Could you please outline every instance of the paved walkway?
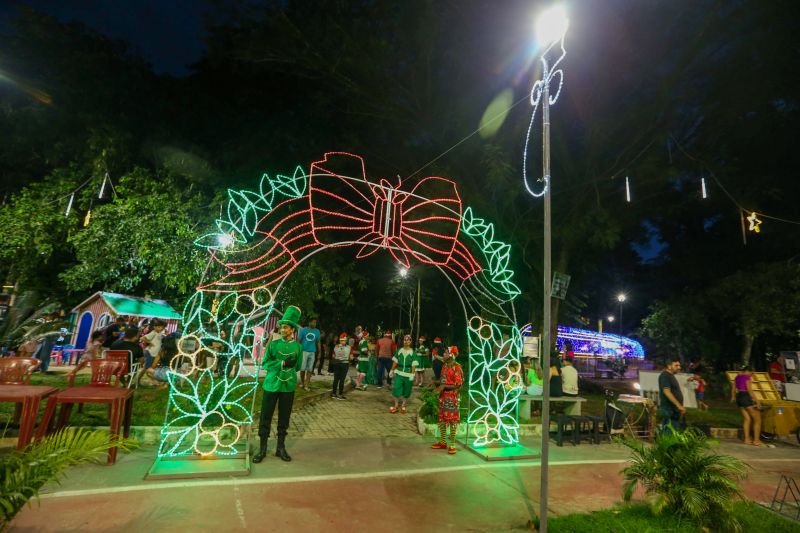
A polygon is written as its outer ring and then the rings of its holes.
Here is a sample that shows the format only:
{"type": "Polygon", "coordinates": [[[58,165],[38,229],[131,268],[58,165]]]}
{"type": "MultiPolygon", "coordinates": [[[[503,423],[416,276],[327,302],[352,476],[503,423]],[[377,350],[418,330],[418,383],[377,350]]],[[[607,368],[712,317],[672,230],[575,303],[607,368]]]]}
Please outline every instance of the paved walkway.
{"type": "MultiPolygon", "coordinates": [[[[22,532],[75,531],[87,532],[190,531],[380,531],[384,532],[499,531],[521,531],[538,507],[540,470],[538,460],[488,463],[465,450],[453,456],[429,448],[430,440],[419,436],[411,438],[314,439],[289,437],[288,446],[294,460],[287,464],[270,455],[245,478],[149,481],[141,479],[154,460],[153,447],[123,456],[114,467],[90,465],[75,468],[61,485],[48,485],[39,504],[34,503],[19,515],[10,531],[22,532]]],[[[619,471],[627,461],[628,451],[615,444],[584,445],[552,448],[550,473],[549,508],[553,515],[602,509],[621,501],[621,479],[619,471]]],[[[771,450],[733,443],[722,443],[719,450],[745,459],[754,467],[743,487],[748,498],[769,503],[782,472],[800,478],[799,448],[783,445],[771,450]]]]}
{"type": "Polygon", "coordinates": [[[392,404],[390,391],[369,386],[367,391],[351,391],[346,394],[347,399],[342,401],[331,399],[326,395],[322,400],[307,406],[292,414],[290,425],[290,434],[297,438],[345,438],[412,437],[417,434],[415,420],[420,403],[418,398],[419,392],[414,390],[407,414],[391,414],[387,411],[392,404]]]}

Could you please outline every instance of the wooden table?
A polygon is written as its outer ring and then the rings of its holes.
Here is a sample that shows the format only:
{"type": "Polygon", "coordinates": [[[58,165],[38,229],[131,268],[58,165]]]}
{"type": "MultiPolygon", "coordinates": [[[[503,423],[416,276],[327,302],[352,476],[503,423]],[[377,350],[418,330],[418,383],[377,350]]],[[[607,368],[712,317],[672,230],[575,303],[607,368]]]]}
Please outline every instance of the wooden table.
{"type": "Polygon", "coordinates": [[[23,449],[28,445],[34,436],[34,429],[40,405],[42,399],[58,391],[56,387],[44,386],[20,385],[15,384],[13,385],[0,385],[0,401],[5,402],[12,402],[22,405],[17,449],[23,449]]]}
{"type": "MultiPolygon", "coordinates": [[[[110,418],[109,423],[111,437],[118,437],[122,425],[124,432],[124,438],[129,436],[134,390],[112,386],[96,386],[88,385],[79,387],[71,387],[50,396],[37,434],[37,440],[41,439],[46,433],[50,432],[57,405],[62,403],[62,408],[55,429],[61,429],[68,423],[72,408],[75,403],[104,403],[110,405],[110,418]]],[[[117,447],[109,448],[108,465],[114,464],[117,452],[117,447]]]]}

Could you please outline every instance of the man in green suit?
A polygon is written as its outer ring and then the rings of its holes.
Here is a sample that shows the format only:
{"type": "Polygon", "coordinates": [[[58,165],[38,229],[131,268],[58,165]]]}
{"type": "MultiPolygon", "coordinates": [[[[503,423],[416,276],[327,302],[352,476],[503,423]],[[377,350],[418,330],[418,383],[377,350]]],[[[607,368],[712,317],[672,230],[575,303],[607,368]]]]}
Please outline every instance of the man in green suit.
{"type": "Polygon", "coordinates": [[[301,313],[297,306],[288,306],[282,319],[278,321],[281,338],[270,342],[265,352],[262,365],[266,372],[263,384],[263,395],[259,428],[260,445],[259,452],[253,458],[253,463],[260,463],[266,455],[267,443],[270,434],[271,424],[276,405],[278,409],[277,435],[278,441],[275,455],[285,461],[292,461],[285,448],[285,440],[289,424],[297,381],[297,373],[300,369],[302,361],[302,346],[295,338],[301,313]]]}

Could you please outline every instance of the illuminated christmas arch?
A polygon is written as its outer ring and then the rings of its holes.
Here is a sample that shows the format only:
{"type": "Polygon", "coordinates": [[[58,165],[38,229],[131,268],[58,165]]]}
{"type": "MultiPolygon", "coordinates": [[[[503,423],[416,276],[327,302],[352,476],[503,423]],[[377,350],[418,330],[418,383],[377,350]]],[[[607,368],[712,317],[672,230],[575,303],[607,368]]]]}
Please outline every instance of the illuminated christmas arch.
{"type": "Polygon", "coordinates": [[[492,444],[511,445],[518,443],[517,403],[522,389],[518,361],[522,352],[522,339],[516,320],[513,301],[521,294],[510,269],[510,245],[496,239],[494,225],[476,216],[470,207],[464,208],[454,181],[440,177],[429,177],[413,182],[369,180],[363,158],[349,153],[331,152],[309,166],[308,173],[298,166],[292,176],[263,176],[257,190],[229,190],[225,216],[216,221],[218,231],[200,237],[195,244],[207,249],[216,270],[224,272],[217,280],[203,281],[183,311],[183,335],[178,343],[179,354],[168,374],[170,393],[158,458],[195,455],[226,456],[242,454],[246,449],[258,378],[258,364],[253,371],[242,365],[239,377],[216,377],[198,361],[216,348],[214,356],[230,365],[239,363],[259,343],[254,328],[263,324],[273,310],[275,297],[294,269],[316,253],[334,247],[353,247],[357,258],[386,252],[406,268],[421,263],[438,268],[458,293],[466,318],[470,360],[468,438],[471,446],[480,447],[492,444]]]}

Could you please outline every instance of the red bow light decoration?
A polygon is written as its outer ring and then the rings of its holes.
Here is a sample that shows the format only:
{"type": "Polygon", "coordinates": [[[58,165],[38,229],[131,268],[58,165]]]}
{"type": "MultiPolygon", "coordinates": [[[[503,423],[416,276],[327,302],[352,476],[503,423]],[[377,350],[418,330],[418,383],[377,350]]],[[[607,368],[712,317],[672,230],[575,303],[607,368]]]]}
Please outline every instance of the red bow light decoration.
{"type": "Polygon", "coordinates": [[[385,179],[374,185],[367,181],[363,158],[355,155],[339,152],[326,153],[323,160],[312,163],[307,195],[281,202],[259,221],[252,239],[242,248],[212,250],[212,258],[227,270],[222,278],[200,286],[200,290],[227,292],[248,291],[277,284],[299,265],[305,255],[314,248],[361,245],[356,257],[364,258],[385,247],[402,266],[410,267],[412,260],[449,269],[463,280],[480,271],[481,267],[459,238],[462,210],[462,205],[454,182],[440,177],[428,177],[416,183],[410,191],[405,191],[400,181],[394,186],[385,179]],[[351,172],[337,172],[333,170],[348,167],[351,172]]]}
{"type": "Polygon", "coordinates": [[[360,246],[356,257],[364,258],[383,248],[387,249],[398,262],[408,268],[412,259],[423,263],[446,267],[464,280],[482,269],[459,238],[462,204],[454,182],[440,177],[428,177],[416,182],[408,192],[399,178],[395,186],[385,179],[376,184],[369,183],[366,179],[364,160],[356,155],[340,152],[325,153],[324,159],[310,164],[309,201],[311,216],[311,229],[317,242],[324,246],[360,246]]]}

